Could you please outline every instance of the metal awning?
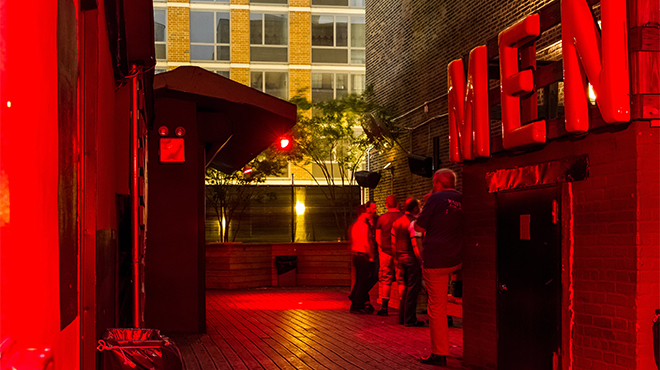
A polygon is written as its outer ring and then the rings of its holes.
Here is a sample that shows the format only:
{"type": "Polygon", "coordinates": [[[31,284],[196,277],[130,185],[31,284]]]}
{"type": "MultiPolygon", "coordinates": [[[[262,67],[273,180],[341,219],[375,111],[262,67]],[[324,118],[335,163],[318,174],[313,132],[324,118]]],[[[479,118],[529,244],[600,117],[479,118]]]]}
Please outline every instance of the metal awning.
{"type": "Polygon", "coordinates": [[[165,97],[196,102],[199,139],[206,147],[206,166],[210,166],[226,173],[231,173],[241,168],[293,127],[296,122],[296,105],[266,94],[199,67],[184,66],[168,72],[157,74],[154,79],[154,98],[165,97]]]}

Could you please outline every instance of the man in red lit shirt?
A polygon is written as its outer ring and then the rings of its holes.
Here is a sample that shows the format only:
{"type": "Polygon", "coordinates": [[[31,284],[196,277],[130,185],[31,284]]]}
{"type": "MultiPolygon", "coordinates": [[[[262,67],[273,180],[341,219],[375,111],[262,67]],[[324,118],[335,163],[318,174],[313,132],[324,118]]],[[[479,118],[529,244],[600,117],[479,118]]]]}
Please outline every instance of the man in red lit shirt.
{"type": "Polygon", "coordinates": [[[388,306],[390,298],[391,289],[396,273],[396,267],[394,262],[394,258],[392,254],[392,240],[391,236],[392,224],[398,219],[404,215],[399,211],[397,199],[394,195],[389,195],[386,199],[387,212],[379,216],[376,225],[376,241],[379,248],[379,294],[382,301],[382,308],[376,314],[380,316],[388,316],[388,306]]]}
{"type": "Polygon", "coordinates": [[[350,312],[357,314],[369,314],[372,312],[366,309],[365,304],[369,299],[368,293],[369,289],[369,277],[372,275],[374,255],[374,248],[371,235],[371,226],[368,221],[372,218],[372,214],[368,212],[365,205],[361,205],[357,207],[358,220],[351,226],[350,232],[351,240],[351,247],[353,255],[352,259],[355,272],[355,282],[351,293],[349,297],[352,303],[350,307],[350,312]]]}

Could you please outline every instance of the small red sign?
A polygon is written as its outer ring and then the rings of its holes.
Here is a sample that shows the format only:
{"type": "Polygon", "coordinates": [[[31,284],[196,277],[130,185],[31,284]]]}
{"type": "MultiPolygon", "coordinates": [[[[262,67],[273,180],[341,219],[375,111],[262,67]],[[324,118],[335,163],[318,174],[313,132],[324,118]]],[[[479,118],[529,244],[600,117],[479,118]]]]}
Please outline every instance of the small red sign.
{"type": "Polygon", "coordinates": [[[183,138],[160,138],[160,151],[159,155],[161,163],[185,163],[185,146],[183,138]]]}

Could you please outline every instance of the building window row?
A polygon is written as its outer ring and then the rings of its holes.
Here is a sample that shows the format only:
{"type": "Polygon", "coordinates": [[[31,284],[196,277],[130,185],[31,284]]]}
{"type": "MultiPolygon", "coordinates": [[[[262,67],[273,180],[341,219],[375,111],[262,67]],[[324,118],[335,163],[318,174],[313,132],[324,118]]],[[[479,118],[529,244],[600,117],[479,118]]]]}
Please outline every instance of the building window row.
{"type": "MultiPolygon", "coordinates": [[[[351,64],[365,64],[365,16],[323,15],[312,15],[312,63],[351,64]]],[[[195,61],[230,61],[230,12],[190,11],[190,60],[195,61]]],[[[251,12],[250,17],[250,60],[256,62],[273,62],[284,63],[288,62],[288,13],[259,13],[251,12]]],[[[167,59],[167,9],[154,9],[154,33],[156,56],[158,60],[167,59]]]]}
{"type": "Polygon", "coordinates": [[[336,99],[341,99],[349,94],[356,93],[358,94],[363,92],[365,88],[365,75],[361,73],[356,73],[325,72],[321,73],[311,73],[312,87],[312,103],[316,103],[327,100],[336,99]]]}
{"type": "MultiPolygon", "coordinates": [[[[312,6],[333,6],[354,7],[358,7],[365,8],[365,0],[312,0],[312,6]]],[[[275,4],[288,5],[288,0],[250,0],[250,4],[275,4]]],[[[190,3],[230,3],[230,0],[190,0],[190,3]]],[[[154,0],[154,2],[166,2],[166,0],[154,0]]]]}

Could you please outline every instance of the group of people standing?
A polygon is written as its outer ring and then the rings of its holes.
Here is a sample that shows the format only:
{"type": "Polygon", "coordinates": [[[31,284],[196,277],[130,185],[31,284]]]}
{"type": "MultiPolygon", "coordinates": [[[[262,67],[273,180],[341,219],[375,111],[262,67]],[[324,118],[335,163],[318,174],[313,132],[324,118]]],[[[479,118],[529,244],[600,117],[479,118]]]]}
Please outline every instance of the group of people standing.
{"type": "Polygon", "coordinates": [[[358,219],[351,227],[351,235],[355,281],[350,297],[351,301],[350,312],[356,314],[372,314],[375,310],[370,302],[369,291],[380,281],[379,292],[382,302],[378,315],[388,316],[391,288],[395,278],[398,284],[400,300],[399,313],[399,324],[407,326],[425,326],[426,322],[418,320],[416,314],[418,294],[421,290],[423,277],[428,295],[428,312],[431,340],[431,355],[419,359],[422,363],[442,366],[446,365],[449,346],[447,314],[447,290],[450,274],[462,268],[463,231],[462,208],[462,194],[455,190],[456,175],[451,169],[440,169],[434,173],[432,193],[428,195],[423,208],[418,199],[408,198],[405,203],[404,212],[399,211],[397,198],[393,194],[386,198],[387,212],[378,217],[376,204],[371,201],[357,208],[358,219]]]}

